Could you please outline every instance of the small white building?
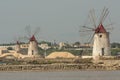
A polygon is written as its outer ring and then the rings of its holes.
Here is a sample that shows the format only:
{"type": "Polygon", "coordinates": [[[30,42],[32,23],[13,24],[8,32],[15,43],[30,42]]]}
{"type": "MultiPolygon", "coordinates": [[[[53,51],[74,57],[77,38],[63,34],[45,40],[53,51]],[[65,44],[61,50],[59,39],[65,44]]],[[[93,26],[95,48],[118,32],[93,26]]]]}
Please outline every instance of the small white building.
{"type": "Polygon", "coordinates": [[[65,45],[65,43],[61,42],[59,44],[59,49],[62,49],[65,45]]]}
{"type": "Polygon", "coordinates": [[[47,43],[43,43],[39,45],[38,46],[44,50],[46,50],[52,47],[48,46],[48,44],[47,43]]]}

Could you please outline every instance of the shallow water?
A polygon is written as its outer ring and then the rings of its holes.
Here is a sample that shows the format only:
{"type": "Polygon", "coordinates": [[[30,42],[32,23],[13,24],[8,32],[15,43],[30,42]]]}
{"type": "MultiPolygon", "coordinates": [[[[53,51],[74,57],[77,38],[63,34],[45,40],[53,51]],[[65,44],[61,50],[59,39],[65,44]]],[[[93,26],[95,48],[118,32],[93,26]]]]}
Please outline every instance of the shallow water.
{"type": "Polygon", "coordinates": [[[62,72],[0,72],[0,80],[120,80],[120,71],[64,71],[62,72]]]}

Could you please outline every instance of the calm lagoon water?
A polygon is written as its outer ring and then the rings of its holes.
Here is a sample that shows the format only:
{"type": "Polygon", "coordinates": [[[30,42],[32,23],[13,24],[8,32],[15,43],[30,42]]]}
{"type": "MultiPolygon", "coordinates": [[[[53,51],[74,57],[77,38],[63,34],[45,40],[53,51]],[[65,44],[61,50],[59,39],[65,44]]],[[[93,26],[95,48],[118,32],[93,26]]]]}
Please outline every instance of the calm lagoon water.
{"type": "Polygon", "coordinates": [[[64,71],[62,72],[0,72],[0,80],[120,80],[120,71],[64,71]]]}

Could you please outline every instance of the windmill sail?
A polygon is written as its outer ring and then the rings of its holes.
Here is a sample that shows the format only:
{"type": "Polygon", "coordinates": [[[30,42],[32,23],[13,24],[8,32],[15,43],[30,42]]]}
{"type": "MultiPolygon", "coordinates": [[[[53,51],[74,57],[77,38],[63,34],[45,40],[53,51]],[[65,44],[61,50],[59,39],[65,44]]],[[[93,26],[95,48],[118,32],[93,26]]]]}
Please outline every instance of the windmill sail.
{"type": "Polygon", "coordinates": [[[109,36],[109,32],[107,32],[107,31],[103,25],[103,23],[107,16],[109,12],[108,9],[104,8],[100,18],[100,21],[97,28],[95,30],[94,40],[93,49],[93,54],[92,55],[94,59],[98,59],[100,56],[110,56],[110,43],[109,36]]]}
{"type": "Polygon", "coordinates": [[[29,29],[25,31],[29,31],[26,33],[28,33],[29,41],[28,53],[28,57],[39,57],[38,44],[37,40],[35,36],[38,32],[39,31],[38,27],[34,32],[33,34],[30,28],[30,26],[29,26],[25,29],[29,29]]]}

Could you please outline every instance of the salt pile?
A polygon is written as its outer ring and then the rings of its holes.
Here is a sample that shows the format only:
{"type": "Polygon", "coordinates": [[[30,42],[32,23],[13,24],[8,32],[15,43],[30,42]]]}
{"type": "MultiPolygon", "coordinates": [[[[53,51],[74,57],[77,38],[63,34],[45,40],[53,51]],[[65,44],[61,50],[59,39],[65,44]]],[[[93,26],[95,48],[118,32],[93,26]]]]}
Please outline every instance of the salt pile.
{"type": "Polygon", "coordinates": [[[45,58],[75,58],[75,57],[72,53],[66,52],[54,52],[52,53],[45,58]]]}

